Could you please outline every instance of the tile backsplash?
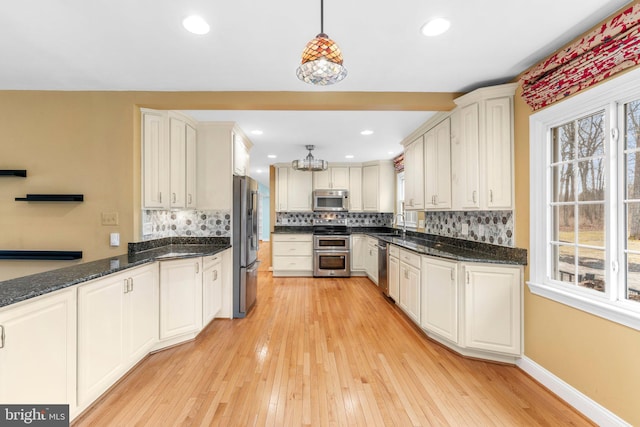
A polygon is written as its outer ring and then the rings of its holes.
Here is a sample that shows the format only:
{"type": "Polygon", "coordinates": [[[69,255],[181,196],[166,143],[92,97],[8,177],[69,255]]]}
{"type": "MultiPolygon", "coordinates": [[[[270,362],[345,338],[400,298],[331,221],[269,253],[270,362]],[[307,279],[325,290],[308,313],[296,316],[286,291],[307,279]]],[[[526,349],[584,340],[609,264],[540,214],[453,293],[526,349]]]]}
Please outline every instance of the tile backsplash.
{"type": "Polygon", "coordinates": [[[276,212],[276,226],[312,226],[314,218],[322,219],[329,218],[335,218],[339,219],[346,218],[347,222],[347,226],[354,227],[363,226],[384,226],[391,227],[393,222],[393,213],[357,213],[353,212],[345,213],[330,213],[308,212],[276,212]]]}
{"type": "Polygon", "coordinates": [[[231,211],[205,211],[201,210],[189,211],[143,210],[142,212],[143,234],[142,239],[143,241],[169,237],[231,237],[231,211]]]}
{"type": "Polygon", "coordinates": [[[514,247],[514,219],[512,211],[469,211],[437,212],[427,211],[425,215],[425,233],[461,239],[510,247],[514,247]],[[463,226],[465,229],[463,233],[463,226]]]}

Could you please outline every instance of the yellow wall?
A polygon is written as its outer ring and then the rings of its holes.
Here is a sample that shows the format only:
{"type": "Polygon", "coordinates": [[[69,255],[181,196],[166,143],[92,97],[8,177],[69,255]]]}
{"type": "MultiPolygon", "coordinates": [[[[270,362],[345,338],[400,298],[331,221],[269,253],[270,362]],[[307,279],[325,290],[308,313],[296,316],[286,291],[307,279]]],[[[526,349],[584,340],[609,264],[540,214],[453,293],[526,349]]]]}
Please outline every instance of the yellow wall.
{"type": "Polygon", "coordinates": [[[439,93],[267,92],[254,93],[244,92],[70,92],[0,91],[0,169],[27,169],[28,178],[0,177],[0,249],[83,250],[84,258],[79,261],[0,261],[0,281],[11,278],[125,253],[127,242],[138,241],[140,215],[140,158],[139,107],[162,109],[191,109],[406,110],[451,110],[457,94],[439,93]],[[82,193],[86,197],[84,203],[37,203],[15,202],[14,198],[28,193],[82,193]],[[102,212],[118,212],[119,226],[101,226],[102,212]],[[108,247],[110,232],[120,232],[122,245],[117,248],[108,247]]]}

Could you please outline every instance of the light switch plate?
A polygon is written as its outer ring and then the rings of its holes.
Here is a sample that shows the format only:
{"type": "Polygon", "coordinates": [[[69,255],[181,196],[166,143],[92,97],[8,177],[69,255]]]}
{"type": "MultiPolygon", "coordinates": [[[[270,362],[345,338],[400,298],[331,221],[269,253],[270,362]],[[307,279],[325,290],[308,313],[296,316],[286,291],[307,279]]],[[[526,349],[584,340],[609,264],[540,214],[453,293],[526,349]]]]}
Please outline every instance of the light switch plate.
{"type": "Polygon", "coordinates": [[[465,222],[464,222],[460,225],[462,226],[461,229],[462,234],[467,235],[469,234],[469,225],[465,222]]]}
{"type": "Polygon", "coordinates": [[[101,222],[103,226],[115,226],[119,224],[119,219],[118,212],[103,212],[101,215],[101,222]]]}
{"type": "Polygon", "coordinates": [[[119,233],[110,233],[110,246],[115,247],[119,246],[120,244],[120,237],[119,233]]]}

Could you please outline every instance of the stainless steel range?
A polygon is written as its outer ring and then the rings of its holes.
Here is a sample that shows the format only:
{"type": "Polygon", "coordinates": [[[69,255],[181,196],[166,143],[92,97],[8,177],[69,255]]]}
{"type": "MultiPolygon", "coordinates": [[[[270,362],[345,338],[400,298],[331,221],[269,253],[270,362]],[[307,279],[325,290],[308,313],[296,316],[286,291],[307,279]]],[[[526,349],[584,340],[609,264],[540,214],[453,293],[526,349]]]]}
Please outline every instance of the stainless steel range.
{"type": "Polygon", "coordinates": [[[350,260],[351,256],[350,245],[350,234],[346,225],[346,219],[340,218],[320,218],[314,219],[313,234],[313,259],[314,277],[350,277],[350,260]]]}

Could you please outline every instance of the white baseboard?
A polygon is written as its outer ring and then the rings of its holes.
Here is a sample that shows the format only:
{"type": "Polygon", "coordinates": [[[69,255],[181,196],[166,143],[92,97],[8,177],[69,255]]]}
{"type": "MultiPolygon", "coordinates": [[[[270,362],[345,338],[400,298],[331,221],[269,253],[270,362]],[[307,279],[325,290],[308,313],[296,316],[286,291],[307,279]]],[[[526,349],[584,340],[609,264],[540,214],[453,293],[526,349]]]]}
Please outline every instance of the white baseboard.
{"type": "Polygon", "coordinates": [[[617,427],[622,426],[627,427],[631,427],[631,425],[592,399],[585,395],[532,360],[524,356],[515,363],[518,367],[535,379],[588,418],[600,426],[607,427],[617,427]]]}

